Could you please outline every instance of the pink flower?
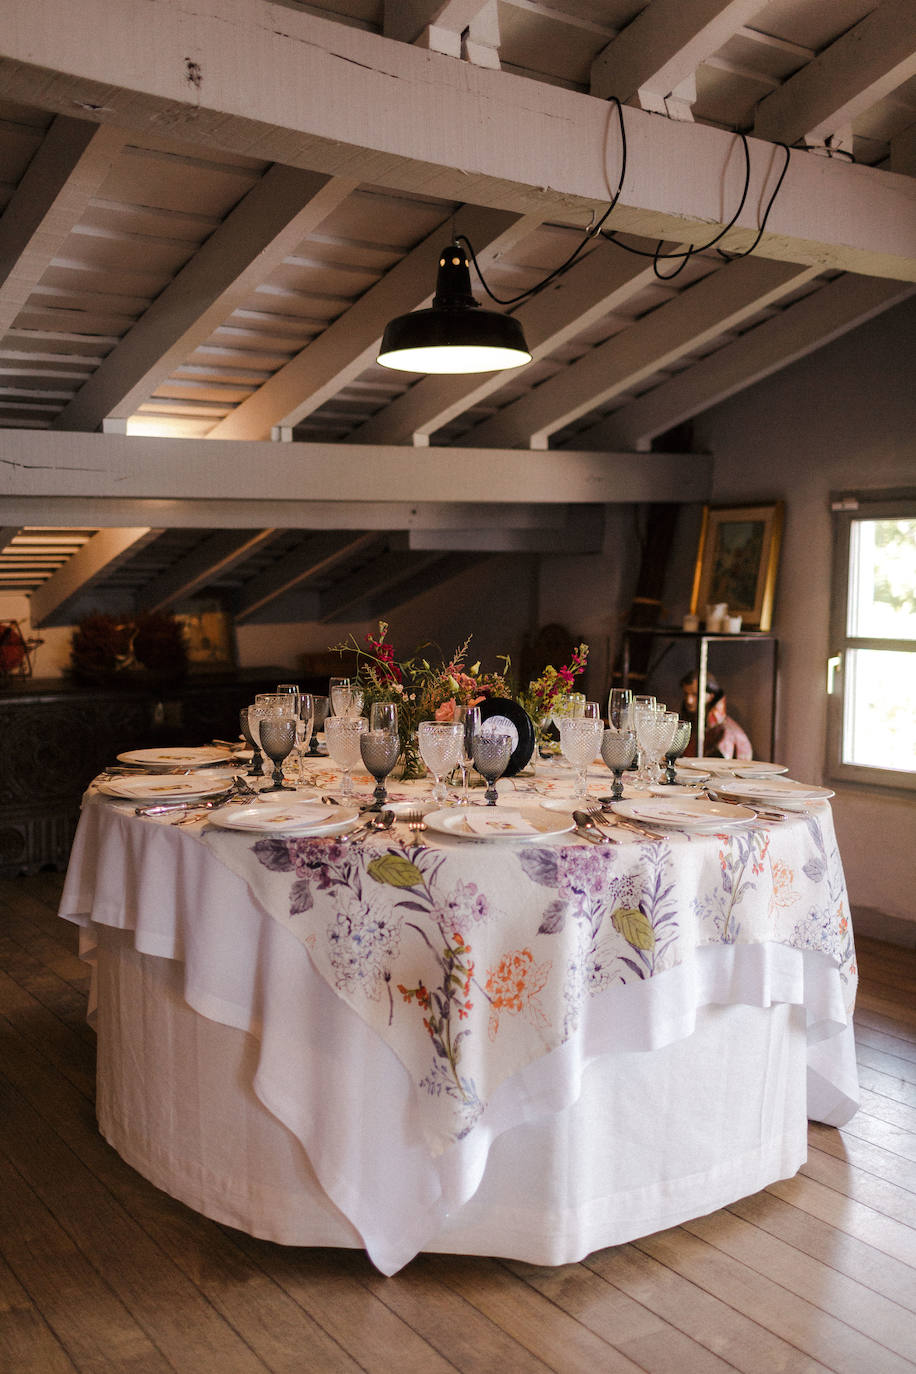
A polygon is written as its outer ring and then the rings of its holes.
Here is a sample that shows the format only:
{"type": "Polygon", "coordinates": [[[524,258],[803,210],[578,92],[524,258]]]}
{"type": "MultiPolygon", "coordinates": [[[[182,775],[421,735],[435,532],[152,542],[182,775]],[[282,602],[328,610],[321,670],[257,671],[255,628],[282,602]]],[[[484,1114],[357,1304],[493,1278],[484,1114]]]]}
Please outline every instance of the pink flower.
{"type": "Polygon", "coordinates": [[[436,709],[435,716],[435,721],[448,722],[453,721],[456,704],[455,699],[452,698],[444,702],[436,709]]]}

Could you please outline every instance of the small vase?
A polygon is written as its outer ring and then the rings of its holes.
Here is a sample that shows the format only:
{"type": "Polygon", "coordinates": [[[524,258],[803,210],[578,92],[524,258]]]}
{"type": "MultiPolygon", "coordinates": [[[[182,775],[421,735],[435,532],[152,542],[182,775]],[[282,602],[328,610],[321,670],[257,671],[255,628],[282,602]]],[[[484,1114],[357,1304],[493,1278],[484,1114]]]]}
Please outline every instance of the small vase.
{"type": "Polygon", "coordinates": [[[426,777],[426,769],[419,752],[416,732],[412,732],[403,742],[403,747],[398,764],[393,774],[395,778],[405,781],[417,780],[426,777]]]}

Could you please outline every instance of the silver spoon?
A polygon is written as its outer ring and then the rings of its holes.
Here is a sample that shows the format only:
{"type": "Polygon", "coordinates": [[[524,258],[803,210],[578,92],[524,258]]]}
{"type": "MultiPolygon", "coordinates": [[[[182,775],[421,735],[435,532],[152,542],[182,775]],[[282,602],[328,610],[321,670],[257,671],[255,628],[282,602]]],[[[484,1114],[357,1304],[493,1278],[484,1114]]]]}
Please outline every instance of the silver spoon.
{"type": "Polygon", "coordinates": [[[611,844],[615,842],[612,837],[601,830],[594,819],[586,812],[577,810],[573,812],[573,818],[576,825],[577,833],[594,843],[603,844],[611,844]]]}

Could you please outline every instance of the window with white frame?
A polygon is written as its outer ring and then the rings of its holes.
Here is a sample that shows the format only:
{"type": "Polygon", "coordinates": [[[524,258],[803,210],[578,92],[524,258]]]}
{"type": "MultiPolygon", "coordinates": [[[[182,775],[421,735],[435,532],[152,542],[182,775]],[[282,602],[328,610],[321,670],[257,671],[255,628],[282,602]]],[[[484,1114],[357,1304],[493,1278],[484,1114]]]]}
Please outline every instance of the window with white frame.
{"type": "Polygon", "coordinates": [[[834,499],[834,565],[831,657],[828,666],[829,717],[828,772],[833,779],[916,790],[916,491],[900,493],[860,493],[834,499]]]}

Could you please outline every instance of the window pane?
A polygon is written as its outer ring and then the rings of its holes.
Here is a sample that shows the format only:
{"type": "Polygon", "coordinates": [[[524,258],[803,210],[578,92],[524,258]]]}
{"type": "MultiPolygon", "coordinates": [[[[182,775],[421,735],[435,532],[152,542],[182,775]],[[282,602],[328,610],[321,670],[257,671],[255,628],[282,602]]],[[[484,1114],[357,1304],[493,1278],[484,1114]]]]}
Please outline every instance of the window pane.
{"type": "Polygon", "coordinates": [[[916,640],[916,519],[853,520],[850,527],[850,555],[847,633],[852,637],[916,640]]]}
{"type": "Polygon", "coordinates": [[[846,653],[843,762],[868,767],[902,771],[916,771],[916,652],[851,650],[846,653]]]}

